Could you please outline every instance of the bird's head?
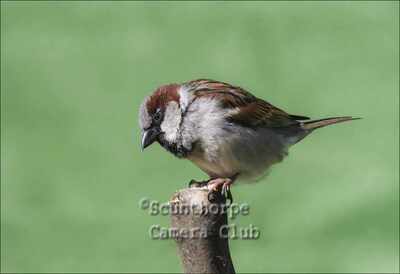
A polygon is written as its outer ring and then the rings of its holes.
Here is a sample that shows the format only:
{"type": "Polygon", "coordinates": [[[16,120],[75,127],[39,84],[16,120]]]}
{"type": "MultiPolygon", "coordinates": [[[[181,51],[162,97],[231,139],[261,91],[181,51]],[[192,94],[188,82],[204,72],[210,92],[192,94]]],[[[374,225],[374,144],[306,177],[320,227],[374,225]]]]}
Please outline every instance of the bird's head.
{"type": "Polygon", "coordinates": [[[145,98],[141,105],[139,113],[139,122],[142,134],[141,145],[142,149],[144,149],[157,141],[163,145],[166,143],[175,143],[178,137],[178,131],[181,120],[181,113],[179,100],[180,98],[179,91],[180,85],[176,84],[168,84],[160,87],[153,92],[153,94],[145,98]]]}

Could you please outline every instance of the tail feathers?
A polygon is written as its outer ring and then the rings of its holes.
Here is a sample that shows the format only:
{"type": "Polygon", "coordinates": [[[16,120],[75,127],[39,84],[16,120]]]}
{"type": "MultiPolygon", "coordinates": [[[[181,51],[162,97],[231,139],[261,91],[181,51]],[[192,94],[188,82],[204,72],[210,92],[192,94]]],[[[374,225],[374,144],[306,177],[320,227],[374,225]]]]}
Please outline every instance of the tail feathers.
{"type": "Polygon", "coordinates": [[[348,116],[344,116],[346,117],[335,117],[322,119],[304,122],[302,124],[302,128],[308,131],[312,131],[312,130],[330,125],[343,122],[360,119],[362,118],[356,118],[348,116]]]}

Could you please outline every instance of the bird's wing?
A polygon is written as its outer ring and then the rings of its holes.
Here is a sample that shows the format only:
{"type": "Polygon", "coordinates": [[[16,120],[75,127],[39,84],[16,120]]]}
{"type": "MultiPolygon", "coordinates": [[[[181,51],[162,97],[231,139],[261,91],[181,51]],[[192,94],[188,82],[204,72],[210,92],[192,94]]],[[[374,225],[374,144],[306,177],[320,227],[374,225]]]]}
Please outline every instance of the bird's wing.
{"type": "Polygon", "coordinates": [[[250,93],[243,89],[226,83],[205,79],[188,82],[193,87],[192,91],[195,93],[196,97],[209,97],[220,101],[223,108],[229,108],[233,110],[231,115],[226,119],[229,121],[243,126],[255,128],[260,127],[285,127],[299,124],[298,120],[305,120],[310,118],[302,116],[291,115],[267,102],[254,96],[250,93]]]}

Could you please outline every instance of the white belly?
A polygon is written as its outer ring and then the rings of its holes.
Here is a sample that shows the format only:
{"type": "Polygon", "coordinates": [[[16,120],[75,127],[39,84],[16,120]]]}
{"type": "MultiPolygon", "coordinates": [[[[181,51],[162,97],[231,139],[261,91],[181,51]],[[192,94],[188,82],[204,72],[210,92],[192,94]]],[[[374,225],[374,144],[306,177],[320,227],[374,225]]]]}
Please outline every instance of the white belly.
{"type": "Polygon", "coordinates": [[[283,143],[284,139],[269,129],[260,129],[256,131],[246,128],[235,126],[232,128],[226,128],[222,130],[213,139],[209,136],[201,141],[188,158],[190,160],[211,177],[220,177],[227,178],[232,177],[238,174],[238,180],[254,181],[260,178],[266,173],[269,167],[275,163],[280,162],[287,153],[287,146],[283,143]]]}
{"type": "Polygon", "coordinates": [[[268,128],[260,128],[256,130],[228,123],[224,117],[229,114],[231,110],[220,108],[217,101],[206,99],[199,99],[192,103],[187,112],[187,118],[184,119],[180,130],[182,135],[182,146],[193,149],[191,154],[187,158],[194,163],[211,177],[231,177],[238,174],[238,180],[255,180],[264,175],[270,166],[275,163],[280,162],[287,153],[288,146],[284,137],[279,135],[274,131],[268,128]],[[194,148],[191,146],[195,144],[194,148]]]}

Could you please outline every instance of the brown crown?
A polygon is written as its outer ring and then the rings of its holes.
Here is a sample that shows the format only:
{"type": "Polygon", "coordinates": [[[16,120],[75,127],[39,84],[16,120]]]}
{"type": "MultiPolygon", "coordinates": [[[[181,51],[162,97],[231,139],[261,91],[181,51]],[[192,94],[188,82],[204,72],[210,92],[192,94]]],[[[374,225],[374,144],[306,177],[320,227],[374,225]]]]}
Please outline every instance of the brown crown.
{"type": "Polygon", "coordinates": [[[169,85],[164,85],[160,87],[152,94],[147,102],[147,109],[149,113],[150,114],[155,113],[158,108],[162,110],[164,110],[168,103],[168,102],[173,101],[179,103],[179,92],[178,92],[180,85],[176,84],[167,84],[169,85]]]}

